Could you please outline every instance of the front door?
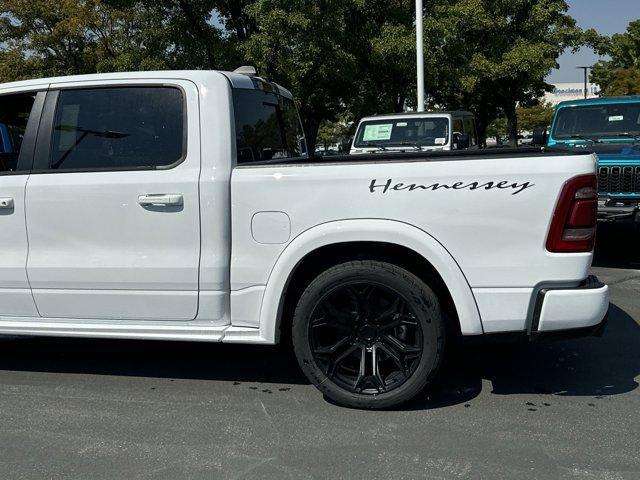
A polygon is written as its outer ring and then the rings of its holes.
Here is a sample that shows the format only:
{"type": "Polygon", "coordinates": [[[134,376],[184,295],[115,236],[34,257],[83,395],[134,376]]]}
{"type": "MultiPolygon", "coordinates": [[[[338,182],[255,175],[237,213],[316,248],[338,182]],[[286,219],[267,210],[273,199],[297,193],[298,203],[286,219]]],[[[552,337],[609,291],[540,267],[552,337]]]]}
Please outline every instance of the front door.
{"type": "Polygon", "coordinates": [[[189,320],[196,317],[198,308],[198,274],[200,251],[200,230],[198,184],[200,165],[199,117],[196,86],[188,82],[170,84],[65,85],[63,89],[52,85],[46,100],[38,138],[34,168],[26,186],[26,212],[29,247],[27,271],[36,305],[41,316],[51,318],[136,320],[189,320]]]}
{"type": "Polygon", "coordinates": [[[26,268],[28,247],[24,205],[25,189],[31,166],[39,117],[45,93],[29,92],[0,94],[0,316],[8,317],[19,316],[38,316],[27,277],[26,268]]]}

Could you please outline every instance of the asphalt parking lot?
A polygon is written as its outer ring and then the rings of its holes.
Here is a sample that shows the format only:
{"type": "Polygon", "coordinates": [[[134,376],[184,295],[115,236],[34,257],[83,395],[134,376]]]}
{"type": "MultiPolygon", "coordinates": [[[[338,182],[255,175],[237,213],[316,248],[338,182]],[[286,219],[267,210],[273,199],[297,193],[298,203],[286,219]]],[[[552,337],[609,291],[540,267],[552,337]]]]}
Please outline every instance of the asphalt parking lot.
{"type": "Polygon", "coordinates": [[[361,479],[507,479],[640,479],[640,247],[640,233],[620,228],[600,228],[594,272],[612,286],[612,316],[603,337],[533,344],[467,347],[448,358],[438,384],[419,399],[400,410],[380,412],[350,410],[327,403],[303,377],[290,354],[277,348],[181,343],[12,338],[0,338],[0,474],[2,479],[361,479]]]}

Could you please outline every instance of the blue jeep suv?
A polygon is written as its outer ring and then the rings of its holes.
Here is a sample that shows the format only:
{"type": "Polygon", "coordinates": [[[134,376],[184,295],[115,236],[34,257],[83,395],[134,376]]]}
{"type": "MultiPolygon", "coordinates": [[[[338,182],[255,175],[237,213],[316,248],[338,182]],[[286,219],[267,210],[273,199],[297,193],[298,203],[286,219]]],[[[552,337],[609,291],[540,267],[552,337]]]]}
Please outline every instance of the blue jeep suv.
{"type": "Polygon", "coordinates": [[[547,143],[549,147],[570,148],[585,148],[595,152],[598,157],[598,173],[599,195],[598,218],[603,221],[619,221],[640,223],[640,96],[628,96],[626,97],[607,97],[563,102],[557,105],[547,143]]]}

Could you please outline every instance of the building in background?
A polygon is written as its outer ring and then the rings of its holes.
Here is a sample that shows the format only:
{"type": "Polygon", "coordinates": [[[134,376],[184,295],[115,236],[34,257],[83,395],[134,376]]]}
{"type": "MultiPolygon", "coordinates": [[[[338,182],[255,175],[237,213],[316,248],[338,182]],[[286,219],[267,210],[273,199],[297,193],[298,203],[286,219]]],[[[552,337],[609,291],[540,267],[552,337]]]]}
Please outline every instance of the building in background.
{"type": "MultiPolygon", "coordinates": [[[[554,86],[554,91],[545,94],[544,99],[545,101],[555,105],[563,101],[571,100],[584,99],[584,82],[571,82],[569,83],[560,83],[550,84],[554,86]]],[[[587,98],[597,97],[599,95],[600,89],[598,85],[589,83],[587,86],[587,98]]]]}

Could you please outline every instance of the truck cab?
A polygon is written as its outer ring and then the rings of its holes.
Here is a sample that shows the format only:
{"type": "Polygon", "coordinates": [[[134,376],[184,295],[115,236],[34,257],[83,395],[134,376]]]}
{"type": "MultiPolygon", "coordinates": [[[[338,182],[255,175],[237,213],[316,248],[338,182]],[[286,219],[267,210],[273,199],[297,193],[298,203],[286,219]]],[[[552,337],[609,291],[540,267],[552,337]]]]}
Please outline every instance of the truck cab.
{"type": "Polygon", "coordinates": [[[547,146],[574,149],[589,149],[598,155],[598,182],[599,188],[598,219],[602,221],[615,222],[632,222],[640,224],[640,96],[629,96],[625,97],[610,97],[562,102],[556,108],[547,146]]]}
{"type": "Polygon", "coordinates": [[[416,112],[382,115],[361,118],[350,150],[350,154],[362,154],[389,151],[395,152],[414,151],[437,151],[460,150],[472,148],[478,148],[477,133],[473,114],[465,111],[433,111],[429,112],[416,112]]]}

